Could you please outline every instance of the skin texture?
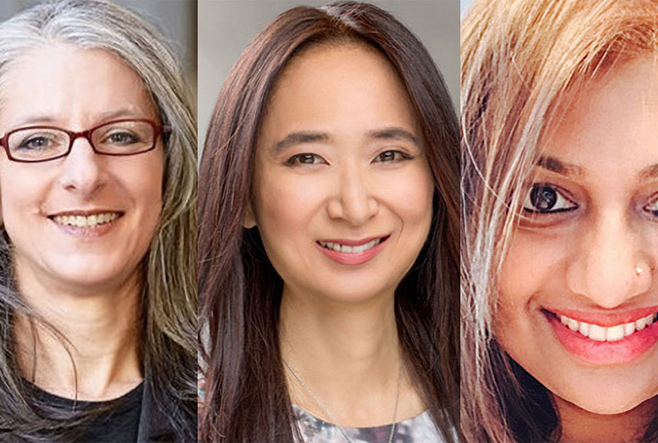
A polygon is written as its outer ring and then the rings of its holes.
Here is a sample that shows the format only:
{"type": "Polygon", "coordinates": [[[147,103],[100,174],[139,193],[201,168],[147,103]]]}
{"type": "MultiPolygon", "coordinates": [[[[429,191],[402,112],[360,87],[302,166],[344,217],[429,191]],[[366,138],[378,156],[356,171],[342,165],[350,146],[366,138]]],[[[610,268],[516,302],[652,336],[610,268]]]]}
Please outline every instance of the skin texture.
{"type": "Polygon", "coordinates": [[[319,298],[359,302],[393,291],[412,264],[428,234],[432,211],[433,185],[423,147],[404,139],[380,140],[368,136],[368,132],[391,128],[401,128],[421,139],[405,92],[393,70],[383,58],[357,47],[338,47],[311,51],[291,63],[280,79],[270,102],[260,135],[256,161],[255,196],[255,214],[268,256],[286,284],[286,290],[309,294],[319,298]],[[315,241],[323,239],[361,239],[390,234],[389,243],[377,257],[363,265],[351,267],[333,262],[318,250],[315,241]],[[276,152],[274,145],[288,135],[297,131],[327,133],[327,142],[298,143],[276,152]],[[305,153],[316,154],[312,164],[288,163],[293,156],[305,153]],[[392,161],[384,161],[384,152],[400,151],[392,161]],[[348,55],[354,55],[356,62],[347,62],[348,55]],[[412,160],[405,160],[402,154],[413,156],[412,160]]]}
{"type": "MultiPolygon", "coordinates": [[[[95,154],[85,138],[77,138],[68,157],[44,163],[25,164],[9,161],[4,150],[0,155],[0,184],[4,225],[13,245],[17,279],[22,295],[32,306],[71,340],[76,349],[74,353],[80,382],[78,398],[100,399],[115,396],[125,391],[140,379],[136,328],[141,280],[139,265],[154,235],[160,215],[164,160],[162,145],[150,152],[130,157],[109,157],[95,154]],[[102,235],[71,235],[48,216],[72,210],[120,211],[124,214],[102,235]]],[[[120,118],[147,118],[157,121],[157,115],[151,99],[138,76],[124,64],[108,53],[98,50],[81,49],[66,45],[53,45],[33,50],[17,60],[7,75],[1,92],[0,129],[2,133],[23,126],[41,124],[79,131],[120,118]]],[[[42,333],[42,346],[38,348],[37,384],[66,397],[74,394],[70,359],[50,334],[42,333]]],[[[30,337],[19,317],[17,325],[17,341],[29,349],[30,337]]],[[[22,363],[30,369],[33,362],[28,359],[22,363]]]]}
{"type": "Polygon", "coordinates": [[[652,407],[650,399],[658,394],[658,345],[634,360],[617,364],[595,364],[567,351],[557,339],[554,330],[541,310],[573,309],[591,313],[627,312],[634,309],[658,305],[658,173],[658,71],[653,58],[641,58],[614,67],[602,78],[590,82],[577,95],[558,126],[550,131],[542,148],[542,155],[580,167],[580,174],[570,171],[557,172],[538,166],[532,183],[549,184],[563,196],[555,206],[569,211],[549,215],[525,213],[514,236],[512,247],[502,269],[498,315],[495,327],[496,336],[508,353],[555,395],[564,428],[563,441],[625,441],[641,430],[652,407]],[[644,270],[639,276],[635,271],[639,264],[644,270]]]}
{"type": "MultiPolygon", "coordinates": [[[[258,226],[268,256],[284,283],[281,311],[281,340],[284,356],[343,426],[371,426],[391,423],[400,363],[394,312],[394,291],[415,260],[427,237],[431,221],[434,186],[416,120],[404,87],[387,60],[373,50],[357,45],[315,46],[292,60],[280,77],[269,101],[260,134],[255,163],[254,204],[244,224],[258,226]],[[390,235],[383,249],[368,262],[358,265],[346,265],[330,260],[318,247],[316,241],[326,239],[364,239],[390,235]],[[311,142],[295,143],[277,151],[274,146],[293,132],[322,133],[327,137],[311,142]],[[373,137],[372,132],[399,127],[419,142],[402,137],[373,137]]],[[[424,409],[405,376],[397,420],[415,415],[424,409]]],[[[323,419],[329,420],[294,379],[289,379],[293,401],[323,419]]]]}

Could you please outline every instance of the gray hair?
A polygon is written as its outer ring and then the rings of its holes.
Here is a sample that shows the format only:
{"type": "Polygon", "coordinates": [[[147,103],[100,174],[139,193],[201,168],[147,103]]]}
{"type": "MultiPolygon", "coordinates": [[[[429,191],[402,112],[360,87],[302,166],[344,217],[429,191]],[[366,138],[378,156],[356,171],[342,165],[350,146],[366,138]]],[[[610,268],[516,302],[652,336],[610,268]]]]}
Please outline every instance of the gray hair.
{"type": "MultiPolygon", "coordinates": [[[[41,4],[20,13],[0,25],[0,92],[7,72],[11,70],[14,62],[30,50],[54,44],[67,44],[82,48],[104,50],[118,57],[139,75],[155,103],[161,123],[167,129],[165,138],[165,169],[161,218],[158,229],[143,263],[145,277],[142,305],[143,313],[142,351],[144,372],[149,374],[154,396],[161,400],[165,397],[196,402],[197,267],[196,263],[197,227],[196,120],[193,110],[193,100],[176,59],[157,31],[132,12],[108,2],[99,0],[59,0],[41,4]]],[[[5,232],[0,241],[0,254],[5,260],[0,265],[0,284],[5,286],[0,292],[0,310],[3,317],[0,338],[5,355],[13,353],[11,319],[16,309],[25,310],[26,306],[8,289],[10,277],[10,244],[5,232]]],[[[14,357],[7,355],[0,357],[0,375],[13,379],[0,384],[0,397],[21,399],[18,367],[13,367],[14,357]]],[[[0,419],[0,436],[28,420],[14,412],[8,424],[4,418],[0,419]]],[[[174,411],[170,416],[176,429],[184,427],[186,418],[174,411]]],[[[33,439],[30,429],[39,429],[25,425],[22,438],[33,439]]],[[[12,410],[7,402],[0,401],[0,415],[12,410]]],[[[51,423],[52,430],[59,427],[51,423]]]]}

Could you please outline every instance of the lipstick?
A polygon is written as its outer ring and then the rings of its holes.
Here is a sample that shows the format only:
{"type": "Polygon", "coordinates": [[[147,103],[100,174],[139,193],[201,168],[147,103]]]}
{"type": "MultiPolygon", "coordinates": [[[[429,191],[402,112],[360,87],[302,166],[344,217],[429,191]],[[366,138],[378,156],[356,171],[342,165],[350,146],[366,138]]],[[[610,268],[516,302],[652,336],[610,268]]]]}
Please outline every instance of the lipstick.
{"type": "Polygon", "coordinates": [[[362,239],[333,239],[319,240],[315,242],[316,245],[325,256],[338,263],[345,265],[350,265],[354,266],[364,264],[371,260],[385,247],[390,236],[373,237],[362,239]]]}

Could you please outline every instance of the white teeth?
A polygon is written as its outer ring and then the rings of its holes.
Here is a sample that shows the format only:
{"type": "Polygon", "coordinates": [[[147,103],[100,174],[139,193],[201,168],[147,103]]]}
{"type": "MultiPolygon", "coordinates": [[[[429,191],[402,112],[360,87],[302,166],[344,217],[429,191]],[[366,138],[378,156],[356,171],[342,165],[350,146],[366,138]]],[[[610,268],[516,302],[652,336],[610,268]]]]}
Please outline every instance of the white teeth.
{"type": "Polygon", "coordinates": [[[354,253],[354,254],[363,252],[381,243],[382,239],[380,238],[371,241],[365,244],[357,246],[353,246],[343,245],[339,243],[336,243],[319,241],[320,245],[325,248],[333,250],[337,252],[346,253],[354,253]]]}
{"type": "Polygon", "coordinates": [[[88,216],[76,215],[62,215],[54,216],[53,219],[57,224],[72,226],[83,228],[92,228],[104,224],[112,222],[119,217],[119,213],[103,213],[101,214],[96,214],[88,216]]]}
{"type": "Polygon", "coordinates": [[[598,341],[605,341],[606,339],[606,330],[607,328],[592,324],[591,324],[589,328],[589,333],[588,337],[593,340],[598,341]]]}
{"type": "Polygon", "coordinates": [[[580,322],[563,315],[559,316],[559,321],[573,331],[577,331],[582,335],[596,341],[603,341],[614,342],[622,339],[653,324],[658,318],[658,314],[651,314],[634,322],[616,325],[609,327],[604,327],[597,325],[584,322],[580,322]]]}
{"type": "Polygon", "coordinates": [[[640,319],[635,322],[636,329],[639,330],[643,329],[647,326],[652,323],[653,319],[653,314],[646,317],[640,319]]]}
{"type": "Polygon", "coordinates": [[[606,339],[609,343],[610,342],[616,341],[621,339],[624,338],[624,325],[622,324],[617,326],[607,328],[606,335],[606,339]]]}

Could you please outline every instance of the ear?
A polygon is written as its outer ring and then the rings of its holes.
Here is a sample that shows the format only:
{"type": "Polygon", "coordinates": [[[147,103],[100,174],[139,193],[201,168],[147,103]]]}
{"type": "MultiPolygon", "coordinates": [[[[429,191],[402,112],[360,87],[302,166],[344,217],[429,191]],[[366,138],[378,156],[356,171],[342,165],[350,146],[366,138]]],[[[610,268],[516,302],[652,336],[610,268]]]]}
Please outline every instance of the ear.
{"type": "Polygon", "coordinates": [[[246,207],[243,221],[242,226],[246,229],[250,229],[256,226],[256,219],[253,211],[252,204],[253,203],[249,202],[246,207]]]}

